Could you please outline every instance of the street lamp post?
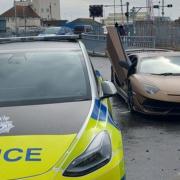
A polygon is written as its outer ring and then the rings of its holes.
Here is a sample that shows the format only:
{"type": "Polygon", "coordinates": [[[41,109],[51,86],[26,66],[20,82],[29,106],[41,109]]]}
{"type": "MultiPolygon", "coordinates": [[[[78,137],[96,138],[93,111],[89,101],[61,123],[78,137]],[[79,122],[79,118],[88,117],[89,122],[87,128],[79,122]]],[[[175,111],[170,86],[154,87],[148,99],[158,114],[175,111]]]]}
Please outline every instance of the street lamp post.
{"type": "Polygon", "coordinates": [[[126,13],[125,13],[127,20],[126,18],[127,22],[127,26],[129,23],[129,7],[130,3],[128,2],[126,2],[126,13]]]}
{"type": "Polygon", "coordinates": [[[15,13],[14,11],[15,15],[15,33],[17,36],[18,31],[17,26],[17,13],[16,4],[16,0],[14,0],[14,9],[15,13]]]}
{"type": "Polygon", "coordinates": [[[114,26],[116,22],[116,17],[115,19],[116,13],[116,1],[114,0],[114,26]]]}
{"type": "Polygon", "coordinates": [[[27,25],[26,12],[25,6],[23,6],[23,10],[24,22],[24,27],[25,37],[27,33],[27,25]]]}
{"type": "Polygon", "coordinates": [[[164,9],[165,5],[165,4],[164,0],[162,0],[162,17],[164,17],[165,13],[164,9]]]}
{"type": "Polygon", "coordinates": [[[121,8],[121,10],[122,22],[124,25],[124,19],[123,6],[123,2],[124,1],[120,0],[121,8]]]}

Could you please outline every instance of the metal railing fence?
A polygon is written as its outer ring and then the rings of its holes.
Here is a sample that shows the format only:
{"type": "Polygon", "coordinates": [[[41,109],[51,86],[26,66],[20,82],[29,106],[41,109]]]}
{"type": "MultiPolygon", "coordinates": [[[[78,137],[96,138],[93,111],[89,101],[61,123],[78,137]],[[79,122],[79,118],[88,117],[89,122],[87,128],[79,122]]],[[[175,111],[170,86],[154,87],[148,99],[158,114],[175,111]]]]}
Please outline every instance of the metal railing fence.
{"type": "MultiPolygon", "coordinates": [[[[98,35],[86,34],[82,34],[82,41],[85,45],[89,53],[95,54],[99,54],[104,55],[106,54],[107,40],[107,36],[105,35],[98,35]]],[[[127,49],[145,48],[155,48],[155,37],[151,36],[123,36],[122,39],[123,45],[124,43],[124,48],[127,49]]]]}

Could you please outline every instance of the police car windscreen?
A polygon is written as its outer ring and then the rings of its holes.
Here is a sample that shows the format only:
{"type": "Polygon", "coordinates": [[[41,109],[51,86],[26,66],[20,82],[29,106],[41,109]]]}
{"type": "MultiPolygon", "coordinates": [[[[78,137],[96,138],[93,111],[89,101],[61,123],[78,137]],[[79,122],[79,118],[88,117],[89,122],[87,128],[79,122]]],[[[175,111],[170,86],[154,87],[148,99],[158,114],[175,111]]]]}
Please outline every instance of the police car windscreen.
{"type": "Polygon", "coordinates": [[[83,100],[87,100],[91,98],[90,85],[87,71],[85,63],[83,57],[82,53],[78,51],[72,51],[58,51],[48,52],[32,52],[4,53],[0,54],[0,106],[26,105],[41,104],[47,103],[70,102],[83,100]]]}

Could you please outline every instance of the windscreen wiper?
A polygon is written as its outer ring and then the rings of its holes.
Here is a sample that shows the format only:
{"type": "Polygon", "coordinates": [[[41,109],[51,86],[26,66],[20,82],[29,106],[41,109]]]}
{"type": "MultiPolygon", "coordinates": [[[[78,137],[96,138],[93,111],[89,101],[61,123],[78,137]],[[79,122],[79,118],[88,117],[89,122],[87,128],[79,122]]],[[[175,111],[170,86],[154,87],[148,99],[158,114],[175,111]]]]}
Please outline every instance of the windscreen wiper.
{"type": "Polygon", "coordinates": [[[167,72],[167,73],[153,74],[154,75],[167,76],[180,76],[180,73],[173,73],[167,72]]]}
{"type": "Polygon", "coordinates": [[[158,75],[166,76],[170,76],[175,74],[173,73],[168,72],[166,73],[162,73],[158,75]]]}

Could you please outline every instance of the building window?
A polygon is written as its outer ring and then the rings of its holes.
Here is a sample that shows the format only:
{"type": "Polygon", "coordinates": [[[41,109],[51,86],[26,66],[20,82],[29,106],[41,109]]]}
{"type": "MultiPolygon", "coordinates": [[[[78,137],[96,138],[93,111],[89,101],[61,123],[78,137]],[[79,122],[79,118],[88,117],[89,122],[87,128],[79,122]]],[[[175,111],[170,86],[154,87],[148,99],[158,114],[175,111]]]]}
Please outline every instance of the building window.
{"type": "Polygon", "coordinates": [[[54,6],[56,6],[56,3],[54,3],[54,6]]]}
{"type": "Polygon", "coordinates": [[[42,14],[44,11],[44,9],[42,7],[41,10],[42,14]]]}
{"type": "Polygon", "coordinates": [[[49,8],[47,8],[46,11],[49,12],[49,8]]]}

